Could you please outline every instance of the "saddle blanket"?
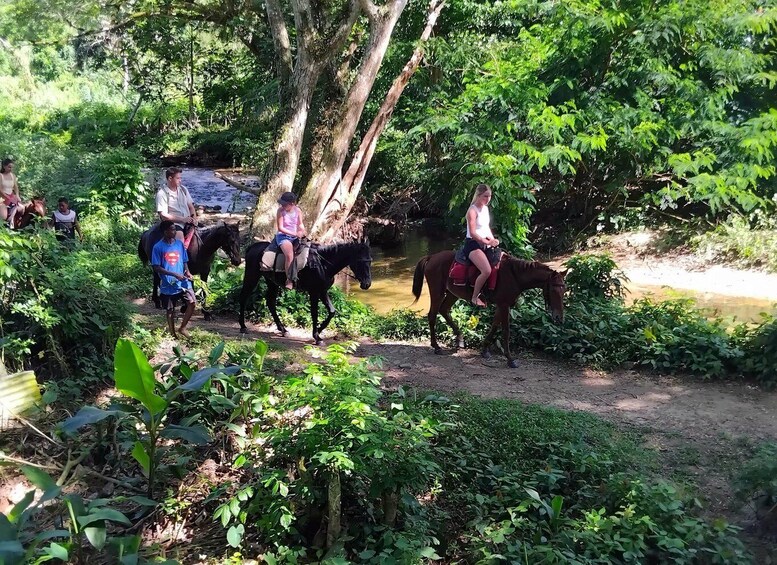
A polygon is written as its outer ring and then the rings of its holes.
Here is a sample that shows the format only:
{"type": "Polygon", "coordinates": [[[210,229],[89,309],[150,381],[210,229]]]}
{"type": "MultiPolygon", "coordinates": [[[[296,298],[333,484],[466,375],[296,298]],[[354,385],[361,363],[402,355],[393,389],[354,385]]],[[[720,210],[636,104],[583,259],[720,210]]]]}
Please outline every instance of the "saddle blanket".
{"type": "MultiPolygon", "coordinates": [[[[269,271],[273,270],[281,273],[285,272],[284,266],[285,264],[284,256],[277,246],[271,243],[264,252],[262,256],[260,268],[263,271],[269,271]]],[[[310,245],[306,244],[301,244],[296,251],[295,258],[297,271],[302,270],[307,264],[310,249],[310,245]]]]}
{"type": "MultiPolygon", "coordinates": [[[[467,265],[454,261],[451,266],[449,273],[449,277],[453,286],[473,286],[476,279],[480,272],[476,266],[472,265],[467,265]]],[[[485,286],[488,290],[493,291],[496,285],[498,274],[502,261],[500,260],[497,264],[493,266],[489,277],[485,286]]]]}

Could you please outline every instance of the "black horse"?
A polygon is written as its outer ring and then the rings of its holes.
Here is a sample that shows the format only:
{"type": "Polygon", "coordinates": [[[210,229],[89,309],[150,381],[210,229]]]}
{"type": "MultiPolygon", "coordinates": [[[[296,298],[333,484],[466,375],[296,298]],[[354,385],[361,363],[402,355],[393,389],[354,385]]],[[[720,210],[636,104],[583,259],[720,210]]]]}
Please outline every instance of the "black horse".
{"type": "MultiPolygon", "coordinates": [[[[334,282],[334,276],[346,267],[350,267],[363,290],[369,289],[371,285],[371,258],[369,242],[365,241],[324,246],[311,249],[311,256],[306,267],[300,270],[298,277],[297,290],[307,292],[310,297],[310,308],[313,327],[313,337],[317,346],[322,343],[320,335],[335,315],[336,311],[328,293],[334,282]],[[322,323],[318,325],[318,304],[319,300],[327,307],[328,314],[322,323]]],[[[257,242],[247,249],[245,258],[246,262],[244,279],[240,297],[240,328],[242,333],[246,333],[245,316],[245,307],[260,278],[264,277],[267,284],[266,303],[279,332],[285,336],[288,332],[277,314],[277,298],[280,289],[285,283],[285,274],[261,270],[261,259],[269,242],[257,242]]]]}
{"type": "MultiPolygon", "coordinates": [[[[222,249],[230,259],[233,266],[239,266],[241,262],[240,247],[240,238],[238,226],[222,223],[198,231],[199,237],[193,237],[187,249],[189,271],[194,275],[199,275],[202,281],[206,283],[214,257],[218,249],[222,249]]],[[[144,265],[148,263],[150,258],[153,246],[163,237],[158,224],[142,234],[138,247],[138,255],[144,265]]],[[[158,290],[160,282],[159,276],[154,270],[152,299],[157,308],[161,308],[161,304],[158,290]]],[[[203,308],[204,319],[210,319],[210,313],[203,308]]]]}

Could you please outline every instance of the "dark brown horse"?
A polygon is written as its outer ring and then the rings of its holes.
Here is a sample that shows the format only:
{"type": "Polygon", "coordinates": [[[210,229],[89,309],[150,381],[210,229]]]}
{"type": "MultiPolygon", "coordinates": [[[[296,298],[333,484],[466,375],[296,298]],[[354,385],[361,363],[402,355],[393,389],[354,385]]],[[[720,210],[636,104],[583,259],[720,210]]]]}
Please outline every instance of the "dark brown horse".
{"type": "MultiPolygon", "coordinates": [[[[193,237],[187,249],[189,271],[194,275],[199,275],[202,281],[206,284],[215,254],[221,248],[229,258],[233,266],[241,265],[240,242],[240,237],[237,225],[230,225],[222,222],[216,225],[206,228],[198,232],[199,236],[193,237]]],[[[138,246],[138,255],[144,265],[148,263],[154,246],[163,237],[158,225],[156,225],[143,233],[138,246]]],[[[153,282],[152,299],[157,308],[161,308],[161,304],[158,291],[160,282],[159,276],[154,270],[153,275],[153,282]]],[[[203,314],[206,320],[211,318],[211,314],[203,308],[203,314]]]]}
{"type": "MultiPolygon", "coordinates": [[[[317,345],[322,344],[321,334],[336,314],[335,308],[328,293],[334,282],[335,276],[348,266],[351,270],[363,291],[371,287],[371,265],[372,259],[368,240],[357,242],[345,243],[323,246],[311,250],[311,256],[308,260],[308,265],[299,271],[297,290],[308,293],[310,298],[310,309],[313,328],[313,339],[317,345]],[[319,301],[327,308],[327,315],[322,322],[318,323],[319,301]]],[[[283,336],[287,335],[287,330],[277,314],[277,297],[286,279],[286,274],[261,270],[261,260],[269,242],[258,242],[251,245],[246,252],[246,265],[242,289],[240,295],[240,315],[239,320],[241,333],[246,333],[245,316],[245,308],[260,279],[264,278],[267,283],[265,301],[278,330],[283,336]]]]}
{"type": "Polygon", "coordinates": [[[35,197],[29,202],[24,204],[20,203],[19,208],[14,219],[14,230],[22,229],[29,226],[35,216],[45,218],[47,214],[45,198],[43,197],[35,197]]]}
{"type": "MultiPolygon", "coordinates": [[[[509,310],[523,291],[533,288],[543,289],[546,306],[550,309],[554,323],[563,323],[563,297],[565,290],[565,273],[560,273],[541,263],[530,262],[507,256],[502,260],[495,288],[487,298],[488,302],[496,305],[496,312],[490,329],[483,342],[482,355],[487,358],[490,354],[490,347],[498,328],[502,328],[503,349],[510,367],[517,368],[517,362],[510,354],[509,310]]],[[[424,276],[429,288],[431,302],[428,317],[432,346],[437,354],[443,353],[437,342],[435,326],[436,317],[439,312],[454,331],[457,348],[464,348],[464,342],[459,328],[450,315],[451,308],[458,299],[472,300],[472,286],[453,286],[448,275],[455,256],[455,251],[443,251],[421,258],[416,267],[413,282],[412,291],[417,301],[421,294],[424,276]]]]}

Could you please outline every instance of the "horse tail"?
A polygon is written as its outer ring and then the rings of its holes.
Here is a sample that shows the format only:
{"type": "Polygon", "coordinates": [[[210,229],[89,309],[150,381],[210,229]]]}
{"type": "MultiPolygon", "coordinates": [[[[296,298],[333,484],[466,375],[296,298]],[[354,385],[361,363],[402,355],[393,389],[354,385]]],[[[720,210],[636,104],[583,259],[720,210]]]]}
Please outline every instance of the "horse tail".
{"type": "Polygon", "coordinates": [[[144,246],[143,237],[141,237],[141,238],[138,245],[138,256],[144,266],[147,265],[149,259],[145,251],[144,246]]]}
{"type": "Polygon", "coordinates": [[[413,304],[415,304],[420,298],[423,286],[423,281],[425,269],[430,257],[428,255],[421,258],[417,264],[415,270],[413,279],[412,292],[415,297],[413,304]]]}

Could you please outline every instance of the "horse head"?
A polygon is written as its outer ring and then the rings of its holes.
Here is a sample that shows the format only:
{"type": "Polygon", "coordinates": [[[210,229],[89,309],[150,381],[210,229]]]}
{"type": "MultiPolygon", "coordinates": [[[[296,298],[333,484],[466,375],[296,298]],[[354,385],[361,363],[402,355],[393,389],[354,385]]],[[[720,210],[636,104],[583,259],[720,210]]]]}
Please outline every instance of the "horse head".
{"type": "Polygon", "coordinates": [[[371,264],[372,260],[369,243],[369,239],[366,238],[354,244],[354,248],[349,263],[349,268],[353,271],[354,275],[359,282],[361,290],[368,290],[371,285],[371,264]]]}
{"type": "Polygon", "coordinates": [[[568,271],[560,272],[551,269],[551,273],[543,289],[543,294],[546,306],[550,311],[553,322],[559,325],[563,324],[564,314],[564,295],[566,291],[565,278],[568,271]]]}
{"type": "Polygon", "coordinates": [[[41,196],[36,196],[31,199],[31,201],[21,206],[20,211],[15,217],[15,228],[20,229],[28,226],[31,222],[34,215],[45,219],[47,213],[45,197],[41,196]]]}
{"type": "Polygon", "coordinates": [[[238,224],[229,224],[223,223],[218,227],[221,229],[226,230],[226,238],[222,243],[221,248],[228,256],[233,266],[239,266],[242,261],[240,249],[240,237],[238,224]]]}

